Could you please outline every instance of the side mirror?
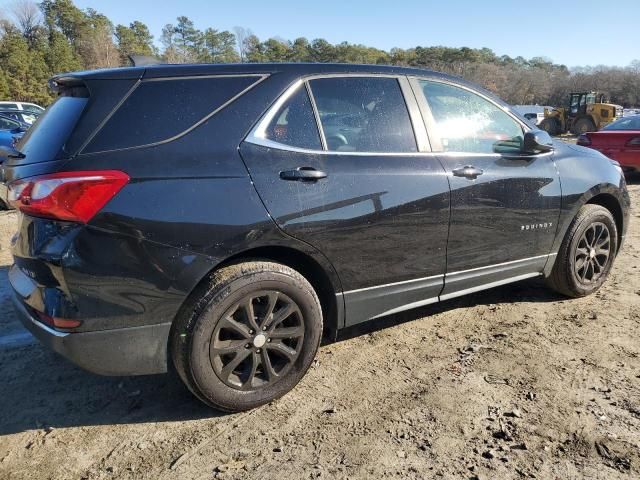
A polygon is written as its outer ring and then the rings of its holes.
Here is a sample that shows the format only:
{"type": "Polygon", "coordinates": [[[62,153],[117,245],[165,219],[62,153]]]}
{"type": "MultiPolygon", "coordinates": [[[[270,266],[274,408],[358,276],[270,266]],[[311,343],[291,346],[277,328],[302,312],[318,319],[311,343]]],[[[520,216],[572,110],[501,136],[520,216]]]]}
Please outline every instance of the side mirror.
{"type": "Polygon", "coordinates": [[[536,154],[549,152],[553,150],[553,141],[550,135],[546,132],[542,130],[533,130],[525,133],[522,146],[522,154],[536,154]]]}

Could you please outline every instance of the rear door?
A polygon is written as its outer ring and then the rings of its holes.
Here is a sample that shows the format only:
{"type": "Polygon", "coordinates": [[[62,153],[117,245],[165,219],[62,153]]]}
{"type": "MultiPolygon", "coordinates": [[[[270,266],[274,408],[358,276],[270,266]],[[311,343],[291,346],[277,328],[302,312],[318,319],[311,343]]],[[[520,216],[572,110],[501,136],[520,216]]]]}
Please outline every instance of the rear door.
{"type": "Polygon", "coordinates": [[[241,152],[257,189],[272,217],[285,232],[312,245],[326,255],[337,270],[343,285],[347,324],[352,324],[393,312],[436,301],[443,284],[449,211],[449,188],[445,174],[437,158],[430,154],[423,122],[407,79],[393,76],[332,75],[299,80],[279,99],[241,146],[241,152]]]}
{"type": "Polygon", "coordinates": [[[551,153],[523,156],[520,152],[526,126],[504,108],[489,98],[464,86],[436,79],[412,79],[412,86],[421,100],[431,142],[447,173],[451,188],[451,216],[445,284],[441,300],[476,289],[537,275],[542,271],[551,251],[561,204],[561,192],[559,178],[551,153]]]}

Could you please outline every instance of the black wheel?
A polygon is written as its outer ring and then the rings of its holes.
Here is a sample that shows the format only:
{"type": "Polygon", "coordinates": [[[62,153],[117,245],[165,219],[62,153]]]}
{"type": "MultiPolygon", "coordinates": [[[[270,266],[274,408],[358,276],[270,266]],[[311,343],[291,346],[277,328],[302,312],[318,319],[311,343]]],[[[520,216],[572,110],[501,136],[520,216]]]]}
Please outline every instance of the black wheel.
{"type": "Polygon", "coordinates": [[[581,208],[571,224],[559,250],[552,272],[547,281],[552,288],[565,295],[572,297],[579,297],[588,295],[599,289],[606,279],[612,266],[617,250],[618,239],[616,224],[610,212],[602,206],[588,204],[581,208]]]}
{"type": "Polygon", "coordinates": [[[539,128],[547,132],[548,134],[553,136],[559,134],[559,129],[557,120],[549,117],[542,120],[539,126],[539,128]]]}
{"type": "Polygon", "coordinates": [[[587,118],[581,118],[575,122],[572,128],[572,133],[577,134],[575,135],[580,135],[584,134],[588,132],[592,132],[597,130],[595,125],[591,119],[587,118]]]}
{"type": "Polygon", "coordinates": [[[193,297],[178,315],[171,334],[171,350],[176,370],[186,385],[196,396],[209,405],[222,410],[231,411],[247,410],[269,402],[285,394],[295,386],[308,370],[316,354],[322,334],[322,314],[318,297],[309,282],[300,274],[287,266],[265,261],[251,261],[228,266],[216,271],[207,283],[193,297]]]}

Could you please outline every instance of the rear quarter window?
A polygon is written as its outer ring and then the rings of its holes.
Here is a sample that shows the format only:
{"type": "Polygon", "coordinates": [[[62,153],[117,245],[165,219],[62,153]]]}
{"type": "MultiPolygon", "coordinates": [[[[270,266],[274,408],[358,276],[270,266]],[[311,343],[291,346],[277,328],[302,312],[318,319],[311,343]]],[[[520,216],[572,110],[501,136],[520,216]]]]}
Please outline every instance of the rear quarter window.
{"type": "Polygon", "coordinates": [[[242,92],[261,80],[262,76],[226,76],[194,78],[161,79],[143,80],[125,100],[86,147],[82,153],[90,153],[140,147],[168,141],[184,133],[209,116],[226,103],[242,92]]]}

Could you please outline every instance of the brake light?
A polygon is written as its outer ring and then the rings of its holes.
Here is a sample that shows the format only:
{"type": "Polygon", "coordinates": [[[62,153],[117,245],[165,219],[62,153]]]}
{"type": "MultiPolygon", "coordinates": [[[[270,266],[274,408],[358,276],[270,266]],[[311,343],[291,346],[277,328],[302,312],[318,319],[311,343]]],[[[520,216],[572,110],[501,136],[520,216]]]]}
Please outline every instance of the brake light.
{"type": "Polygon", "coordinates": [[[129,176],[122,171],[79,171],[75,172],[63,172],[19,180],[9,185],[8,202],[15,208],[26,214],[34,216],[74,222],[88,223],[103,206],[129,182],[129,176]]]}
{"type": "Polygon", "coordinates": [[[585,134],[581,134],[578,138],[577,140],[577,144],[583,146],[590,146],[592,143],[590,138],[585,134]]]}
{"type": "Polygon", "coordinates": [[[633,138],[627,142],[626,146],[633,147],[640,147],[640,136],[633,138]]]}

